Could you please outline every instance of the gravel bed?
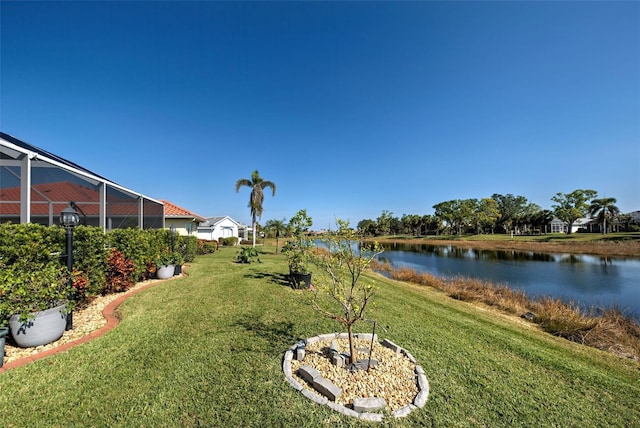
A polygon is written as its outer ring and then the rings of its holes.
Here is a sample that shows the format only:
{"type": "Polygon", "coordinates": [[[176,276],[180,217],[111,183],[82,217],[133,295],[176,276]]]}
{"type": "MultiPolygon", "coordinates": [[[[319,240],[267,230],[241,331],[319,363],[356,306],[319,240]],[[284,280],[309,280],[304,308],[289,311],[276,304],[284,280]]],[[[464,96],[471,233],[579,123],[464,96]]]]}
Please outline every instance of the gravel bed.
{"type": "MultiPolygon", "coordinates": [[[[291,360],[291,369],[293,377],[305,388],[315,392],[314,387],[297,375],[297,370],[303,365],[311,366],[320,372],[321,376],[342,389],[342,393],[335,402],[346,407],[352,407],[353,399],[367,397],[383,397],[387,404],[387,410],[393,412],[412,403],[419,391],[416,381],[416,364],[412,363],[407,357],[374,341],[371,358],[377,360],[377,364],[368,371],[360,370],[353,372],[333,364],[330,360],[329,354],[330,340],[320,341],[307,344],[305,350],[305,356],[303,361],[291,360]]],[[[358,359],[368,359],[371,340],[356,339],[356,347],[358,351],[358,359]]],[[[349,347],[348,339],[335,339],[340,353],[348,353],[349,347]]]]}

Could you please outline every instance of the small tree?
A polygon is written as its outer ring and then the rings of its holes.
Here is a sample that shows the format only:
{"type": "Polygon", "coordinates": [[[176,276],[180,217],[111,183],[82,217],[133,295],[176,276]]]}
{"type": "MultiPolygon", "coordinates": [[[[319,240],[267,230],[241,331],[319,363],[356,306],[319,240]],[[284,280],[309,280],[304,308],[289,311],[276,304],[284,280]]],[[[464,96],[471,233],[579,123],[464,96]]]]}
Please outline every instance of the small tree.
{"type": "Polygon", "coordinates": [[[493,233],[495,225],[500,218],[500,211],[497,202],[491,198],[483,198],[477,201],[472,217],[476,232],[478,234],[482,233],[483,229],[486,227],[490,228],[492,233],[493,233]]]}
{"type": "Polygon", "coordinates": [[[313,223],[312,218],[308,216],[306,209],[300,209],[289,221],[287,228],[292,237],[283,247],[282,252],[288,256],[290,272],[295,273],[308,273],[307,266],[311,254],[310,251],[313,244],[306,234],[313,223]]]}
{"type": "Polygon", "coordinates": [[[619,208],[615,205],[617,201],[615,198],[610,197],[608,198],[604,198],[596,199],[592,200],[589,208],[589,212],[591,216],[597,218],[603,225],[603,234],[607,234],[607,219],[609,219],[611,223],[615,216],[620,213],[619,208]]]}
{"type": "Polygon", "coordinates": [[[517,219],[520,218],[525,211],[528,203],[527,198],[523,196],[510,194],[505,195],[497,194],[493,194],[491,198],[495,200],[498,206],[499,216],[497,224],[503,228],[505,233],[512,232],[517,222],[517,219]]]}
{"type": "Polygon", "coordinates": [[[286,219],[279,220],[271,219],[273,220],[268,220],[263,228],[268,233],[272,233],[276,240],[276,244],[275,253],[278,254],[278,245],[279,237],[282,236],[286,229],[286,219]]]}
{"type": "Polygon", "coordinates": [[[359,222],[357,226],[358,232],[363,236],[375,236],[376,232],[376,222],[370,219],[364,219],[359,222]]]}
{"type": "Polygon", "coordinates": [[[315,290],[313,298],[313,306],[315,310],[327,318],[335,320],[345,326],[348,333],[351,363],[355,363],[355,344],[353,334],[353,326],[359,321],[364,319],[365,311],[370,303],[375,291],[373,284],[360,275],[368,268],[375,257],[384,251],[378,243],[370,244],[365,244],[360,241],[359,237],[349,226],[349,221],[336,219],[337,230],[321,240],[326,248],[317,250],[314,260],[320,271],[320,279],[314,282],[315,290]]]}
{"type": "Polygon", "coordinates": [[[253,239],[252,246],[256,247],[257,223],[257,219],[261,218],[263,212],[264,190],[266,188],[272,188],[272,195],[275,196],[276,190],[276,186],[273,182],[266,180],[259,176],[258,170],[254,170],[251,176],[251,179],[238,179],[235,186],[237,193],[244,186],[251,188],[250,199],[248,206],[251,214],[253,231],[252,238],[253,239]]]}

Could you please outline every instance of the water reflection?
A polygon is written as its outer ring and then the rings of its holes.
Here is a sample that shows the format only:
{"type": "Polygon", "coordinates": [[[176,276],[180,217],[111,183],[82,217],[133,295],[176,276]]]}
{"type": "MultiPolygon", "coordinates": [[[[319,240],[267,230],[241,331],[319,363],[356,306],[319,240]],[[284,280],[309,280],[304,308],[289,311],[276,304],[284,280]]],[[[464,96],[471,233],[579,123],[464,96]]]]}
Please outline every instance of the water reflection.
{"type": "Polygon", "coordinates": [[[397,243],[395,244],[384,244],[385,252],[378,258],[396,267],[406,266],[419,272],[426,272],[440,276],[452,276],[461,275],[484,279],[497,283],[505,284],[524,291],[532,297],[545,296],[559,297],[567,301],[572,301],[584,307],[616,307],[626,309],[637,316],[640,315],[640,259],[629,259],[584,255],[539,253],[528,251],[471,249],[447,245],[411,244],[397,243]]]}
{"type": "Polygon", "coordinates": [[[506,260],[511,261],[515,260],[526,261],[555,261],[554,256],[550,254],[516,250],[492,250],[465,248],[452,245],[411,244],[397,243],[391,244],[382,244],[386,251],[398,251],[431,254],[439,256],[462,258],[474,258],[480,260],[506,260]]]}

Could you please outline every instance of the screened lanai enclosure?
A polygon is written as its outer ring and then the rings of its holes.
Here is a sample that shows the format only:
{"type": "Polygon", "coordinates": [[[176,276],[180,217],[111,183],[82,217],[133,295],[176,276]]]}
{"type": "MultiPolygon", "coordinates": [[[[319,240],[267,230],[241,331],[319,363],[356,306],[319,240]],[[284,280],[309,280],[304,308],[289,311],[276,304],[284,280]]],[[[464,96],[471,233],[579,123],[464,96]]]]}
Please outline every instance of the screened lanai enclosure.
{"type": "Polygon", "coordinates": [[[4,133],[0,132],[0,223],[37,223],[50,226],[58,223],[61,211],[70,206],[78,212],[81,224],[101,227],[106,231],[114,229],[134,227],[147,229],[164,227],[164,206],[162,202],[147,197],[110,181],[74,163],[4,133]]]}

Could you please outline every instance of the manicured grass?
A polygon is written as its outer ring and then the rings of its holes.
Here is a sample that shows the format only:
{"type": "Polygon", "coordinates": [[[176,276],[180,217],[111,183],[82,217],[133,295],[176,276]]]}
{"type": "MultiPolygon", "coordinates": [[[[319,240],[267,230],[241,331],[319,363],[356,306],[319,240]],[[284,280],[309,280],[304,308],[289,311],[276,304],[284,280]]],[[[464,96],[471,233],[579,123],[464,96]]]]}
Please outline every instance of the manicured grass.
{"type": "MultiPolygon", "coordinates": [[[[87,344],[0,375],[0,419],[2,426],[221,426],[359,426],[368,425],[313,403],[285,383],[281,368],[284,351],[299,339],[337,330],[337,324],[317,317],[305,300],[306,292],[289,289],[285,281],[286,263],[283,255],[261,254],[262,263],[243,265],[232,262],[237,249],[223,248],[214,254],[198,258],[190,267],[186,278],[162,283],[130,298],[120,308],[122,322],[115,330],[87,344]]],[[[427,404],[404,419],[386,421],[391,426],[634,426],[640,425],[640,364],[560,339],[539,331],[523,321],[448,298],[440,292],[375,276],[379,289],[372,317],[379,321],[377,333],[408,349],[425,369],[431,390],[427,404]]],[[[364,323],[360,331],[370,331],[371,326],[364,323]]]]}

